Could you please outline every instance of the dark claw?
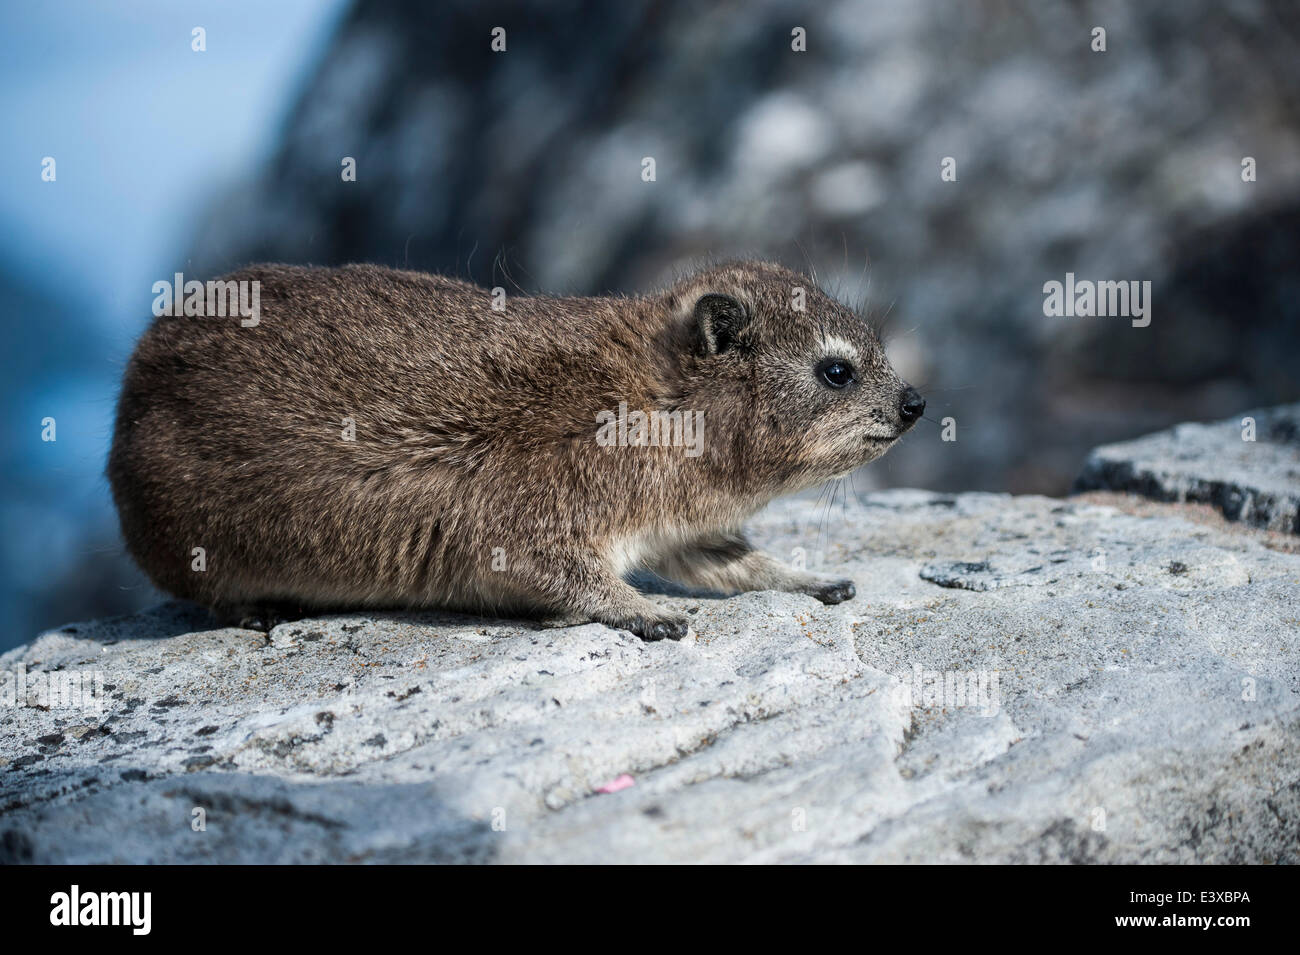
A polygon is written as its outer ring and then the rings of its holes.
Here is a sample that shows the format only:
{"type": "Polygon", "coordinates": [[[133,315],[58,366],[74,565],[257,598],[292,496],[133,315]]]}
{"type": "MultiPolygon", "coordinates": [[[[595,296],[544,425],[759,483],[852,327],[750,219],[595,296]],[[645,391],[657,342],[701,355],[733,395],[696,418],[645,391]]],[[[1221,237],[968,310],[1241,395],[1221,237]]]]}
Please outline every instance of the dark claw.
{"type": "Polygon", "coordinates": [[[619,625],[618,629],[628,630],[647,642],[657,642],[665,639],[676,640],[681,640],[688,634],[689,622],[685,621],[653,621],[644,617],[635,617],[619,625]]]}
{"type": "Polygon", "coordinates": [[[264,632],[268,632],[279,625],[301,619],[307,613],[302,608],[286,604],[267,606],[253,606],[220,615],[219,619],[225,620],[227,625],[231,622],[237,621],[237,626],[242,629],[264,632]]]}
{"type": "Polygon", "coordinates": [[[685,637],[688,631],[688,625],[684,622],[658,622],[653,627],[649,639],[655,641],[666,639],[679,640],[685,637]]]}
{"type": "Polygon", "coordinates": [[[837,604],[852,599],[856,594],[855,584],[850,580],[845,579],[833,582],[812,594],[817,599],[826,604],[837,604]]]}

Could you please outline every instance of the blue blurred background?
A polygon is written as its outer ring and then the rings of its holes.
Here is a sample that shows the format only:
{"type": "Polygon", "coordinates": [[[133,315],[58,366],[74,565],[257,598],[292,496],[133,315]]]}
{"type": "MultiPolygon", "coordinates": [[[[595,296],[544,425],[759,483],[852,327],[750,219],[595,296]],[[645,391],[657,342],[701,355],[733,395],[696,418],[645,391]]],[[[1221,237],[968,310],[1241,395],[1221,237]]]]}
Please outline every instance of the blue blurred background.
{"type": "Polygon", "coordinates": [[[28,640],[44,625],[134,608],[157,597],[123,556],[103,469],[118,381],[135,339],[150,318],[151,283],[185,267],[197,225],[216,191],[247,180],[269,155],[307,72],[318,59],[345,5],[335,0],[278,0],[274,2],[60,2],[49,4],[5,4],[0,10],[0,110],[6,129],[0,162],[0,305],[10,345],[0,391],[5,411],[3,533],[0,563],[0,650],[28,640]],[[193,27],[207,29],[207,51],[191,50],[193,27]],[[43,442],[41,421],[48,416],[56,420],[56,441],[43,442]],[[55,182],[42,181],[43,158],[55,158],[55,182]]]}
{"type": "Polygon", "coordinates": [[[816,270],[830,291],[884,313],[893,362],[927,392],[931,418],[956,417],[959,441],[940,445],[937,428],[921,429],[855,483],[1065,494],[1088,448],[1194,418],[1223,418],[1253,406],[1295,400],[1300,291],[1300,6],[1287,0],[1079,3],[1063,0],[827,0],[821,3],[550,0],[286,0],[141,3],[60,2],[0,9],[0,90],[5,132],[0,157],[0,309],[11,344],[1,389],[5,414],[0,649],[29,640],[42,627],[134,609],[158,598],[122,553],[103,470],[120,370],[149,316],[152,283],[179,270],[202,279],[256,259],[332,264],[356,260],[452,273],[484,283],[575,294],[646,288],[705,256],[762,255],[816,270]],[[1153,281],[1153,324],[1044,318],[1041,286],[1071,270],[1081,278],[1153,281]],[[340,181],[341,156],[357,158],[357,182],[340,181]],[[656,157],[657,181],[640,180],[642,157],[656,157]],[[488,49],[494,26],[506,28],[507,51],[488,49]],[[957,182],[939,179],[942,158],[957,160],[957,182]],[[57,442],[41,441],[43,418],[57,419],[57,442]],[[41,181],[43,157],[56,159],[57,181],[41,181]],[[1244,156],[1257,160],[1257,181],[1240,178],[1244,156]],[[1107,29],[1107,51],[1091,50],[1092,30],[1107,29]],[[193,27],[206,30],[206,51],[191,49],[193,27]],[[790,48],[794,29],[805,31],[807,51],[790,48]]]}

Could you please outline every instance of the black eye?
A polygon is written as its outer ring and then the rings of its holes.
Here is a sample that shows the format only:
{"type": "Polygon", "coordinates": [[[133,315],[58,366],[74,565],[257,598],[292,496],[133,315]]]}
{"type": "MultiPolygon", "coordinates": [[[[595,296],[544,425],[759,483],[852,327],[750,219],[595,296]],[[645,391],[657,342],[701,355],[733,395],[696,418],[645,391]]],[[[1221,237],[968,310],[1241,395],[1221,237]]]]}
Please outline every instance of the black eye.
{"type": "Polygon", "coordinates": [[[817,369],[817,376],[829,387],[840,389],[846,388],[856,380],[854,368],[849,362],[839,359],[829,359],[822,362],[817,369]]]}

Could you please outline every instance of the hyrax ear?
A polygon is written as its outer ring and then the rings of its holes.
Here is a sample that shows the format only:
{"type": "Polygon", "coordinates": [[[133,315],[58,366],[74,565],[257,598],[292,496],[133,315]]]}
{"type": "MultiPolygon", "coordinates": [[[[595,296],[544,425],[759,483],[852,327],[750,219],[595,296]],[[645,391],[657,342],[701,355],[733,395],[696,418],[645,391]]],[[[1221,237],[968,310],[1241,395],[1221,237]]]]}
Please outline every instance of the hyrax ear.
{"type": "Polygon", "coordinates": [[[698,332],[698,350],[703,355],[712,355],[724,352],[735,345],[739,334],[748,322],[746,311],[739,301],[728,295],[717,293],[710,293],[699,297],[694,309],[694,316],[698,332]]]}

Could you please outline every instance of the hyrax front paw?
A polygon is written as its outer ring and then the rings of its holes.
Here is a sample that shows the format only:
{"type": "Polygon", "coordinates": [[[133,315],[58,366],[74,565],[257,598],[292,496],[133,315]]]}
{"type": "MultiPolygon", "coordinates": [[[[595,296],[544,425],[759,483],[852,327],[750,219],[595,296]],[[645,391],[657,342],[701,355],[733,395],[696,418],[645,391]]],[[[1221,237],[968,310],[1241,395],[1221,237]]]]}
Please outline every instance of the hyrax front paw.
{"type": "Polygon", "coordinates": [[[680,640],[686,636],[689,630],[689,617],[665,614],[650,616],[652,615],[637,614],[625,618],[605,622],[608,626],[629,631],[648,642],[660,641],[665,639],[680,640]]]}
{"type": "Polygon", "coordinates": [[[856,589],[852,580],[846,579],[820,578],[804,591],[825,604],[831,605],[836,604],[852,599],[856,594],[856,589]]]}

